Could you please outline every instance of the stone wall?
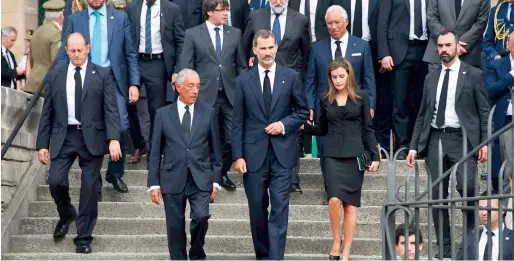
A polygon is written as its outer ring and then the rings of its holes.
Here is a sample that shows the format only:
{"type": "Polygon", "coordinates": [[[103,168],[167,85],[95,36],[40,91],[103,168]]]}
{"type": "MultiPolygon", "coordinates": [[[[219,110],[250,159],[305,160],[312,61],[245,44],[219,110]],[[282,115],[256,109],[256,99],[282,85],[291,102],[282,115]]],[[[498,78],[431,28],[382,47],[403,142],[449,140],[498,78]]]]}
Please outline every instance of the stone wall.
{"type": "MultiPolygon", "coordinates": [[[[33,168],[34,164],[40,164],[37,159],[37,153],[35,149],[37,134],[37,129],[44,99],[40,99],[27,118],[1,162],[1,203],[2,217],[13,196],[18,188],[18,185],[27,172],[33,168]]],[[[1,142],[3,146],[26,108],[32,95],[16,91],[8,88],[0,87],[1,101],[1,142]]]]}

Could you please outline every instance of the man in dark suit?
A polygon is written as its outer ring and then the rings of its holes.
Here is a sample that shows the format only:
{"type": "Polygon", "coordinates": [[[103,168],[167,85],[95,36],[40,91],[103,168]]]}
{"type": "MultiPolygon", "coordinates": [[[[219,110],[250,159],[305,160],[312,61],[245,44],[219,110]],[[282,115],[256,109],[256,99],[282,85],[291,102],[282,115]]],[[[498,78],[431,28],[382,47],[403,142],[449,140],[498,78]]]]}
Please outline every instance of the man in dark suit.
{"type": "Polygon", "coordinates": [[[2,52],[1,67],[1,86],[17,89],[17,80],[21,79],[25,73],[25,70],[22,68],[18,68],[14,54],[9,50],[14,44],[17,38],[17,30],[13,27],[9,26],[1,29],[2,52]]]}
{"type": "MultiPolygon", "coordinates": [[[[426,161],[431,179],[434,183],[439,177],[439,163],[442,159],[443,173],[449,169],[462,158],[463,153],[467,153],[476,147],[487,138],[488,117],[490,108],[483,76],[481,70],[460,61],[457,55],[458,43],[456,33],[449,31],[443,31],[438,38],[438,53],[443,63],[440,69],[430,72],[425,79],[423,94],[420,110],[416,122],[410,146],[410,150],[406,159],[409,167],[414,167],[416,154],[426,151],[427,157],[426,161]],[[462,142],[469,142],[468,151],[462,152],[462,142]],[[439,141],[443,144],[442,152],[443,156],[439,160],[439,141]],[[462,128],[466,131],[467,140],[463,141],[462,128]]],[[[466,176],[462,164],[457,170],[456,177],[457,183],[456,188],[462,197],[475,197],[475,178],[477,174],[477,160],[484,163],[487,159],[487,145],[479,149],[478,155],[469,159],[467,163],[467,171],[466,176]],[[467,194],[463,194],[465,178],[467,182],[467,194]]],[[[434,223],[439,247],[443,248],[444,253],[438,253],[437,257],[441,255],[445,258],[451,257],[451,248],[450,229],[448,209],[433,210],[434,223]],[[442,214],[442,220],[438,219],[440,210],[442,214]],[[443,241],[439,241],[440,235],[443,241]],[[441,225],[443,230],[438,229],[441,225]]],[[[434,184],[432,191],[434,199],[446,199],[448,196],[449,176],[442,180],[442,191],[439,190],[439,184],[434,184]],[[439,193],[443,195],[439,198],[439,193]]],[[[474,226],[474,215],[472,211],[463,211],[467,218],[468,230],[474,226]]]]}
{"type": "Polygon", "coordinates": [[[229,1],[230,9],[229,16],[227,21],[227,25],[237,28],[242,32],[240,33],[244,33],[246,26],[246,20],[248,19],[250,12],[250,7],[248,1],[249,0],[231,0],[229,1]]]}
{"type": "Polygon", "coordinates": [[[179,6],[182,13],[183,22],[185,30],[197,26],[201,24],[203,20],[202,13],[202,6],[203,0],[169,0],[179,6]]]}
{"type": "MultiPolygon", "coordinates": [[[[419,108],[422,95],[423,81],[428,71],[427,65],[423,60],[429,37],[429,33],[427,29],[426,13],[428,0],[381,0],[377,39],[381,43],[378,47],[378,57],[382,71],[392,71],[393,124],[396,138],[396,148],[408,147],[410,142],[415,121],[419,108]]],[[[398,159],[404,160],[408,154],[405,149],[398,155],[398,159]]]]}
{"type": "Polygon", "coordinates": [[[87,60],[90,48],[86,38],[81,33],[74,33],[69,35],[66,46],[66,51],[69,57],[70,62],[47,73],[44,83],[46,89],[42,114],[40,119],[36,147],[38,153],[39,161],[45,166],[49,161],[49,150],[51,146],[48,183],[51,194],[57,207],[60,219],[56,226],[53,237],[55,241],[63,240],[68,231],[70,224],[76,220],[77,236],[74,240],[77,253],[91,253],[92,234],[98,215],[98,210],[100,171],[104,154],[110,153],[112,160],[116,161],[120,159],[121,155],[120,145],[118,141],[120,137],[120,125],[116,97],[116,88],[110,69],[98,66],[87,60]],[[79,208],[78,215],[70,200],[68,175],[71,167],[78,157],[82,171],[79,208]]]}
{"type": "Polygon", "coordinates": [[[279,65],[275,61],[278,45],[271,31],[262,30],[255,33],[253,44],[253,51],[257,56],[259,64],[236,79],[235,102],[232,129],[232,151],[235,162],[235,170],[243,176],[245,190],[248,200],[252,236],[256,259],[282,260],[284,256],[288,224],[289,202],[289,191],[291,184],[291,173],[296,164],[297,158],[297,142],[295,131],[308,119],[308,112],[300,77],[295,71],[279,65]],[[271,202],[271,213],[267,212],[271,202]]]}
{"type": "Polygon", "coordinates": [[[232,113],[234,101],[234,88],[236,77],[244,72],[247,68],[240,42],[241,40],[241,33],[239,29],[229,26],[225,24],[228,18],[229,5],[227,0],[204,0],[203,9],[208,20],[204,23],[196,27],[187,30],[182,51],[180,67],[194,69],[202,76],[200,101],[213,108],[217,118],[221,117],[223,125],[224,134],[223,157],[223,167],[222,171],[223,177],[222,187],[230,189],[235,189],[236,187],[227,175],[232,165],[231,144],[230,146],[232,123],[232,113]]]}
{"type": "Polygon", "coordinates": [[[311,37],[311,41],[315,42],[319,40],[323,40],[329,37],[329,34],[325,22],[325,14],[329,6],[334,4],[338,4],[341,0],[289,0],[289,8],[290,8],[306,16],[310,25],[309,30],[311,37]]]}
{"type": "MultiPolygon", "coordinates": [[[[127,12],[131,25],[134,48],[138,50],[139,56],[140,83],[145,85],[149,113],[151,122],[150,129],[150,141],[153,128],[153,123],[157,109],[166,105],[166,94],[168,82],[173,82],[172,76],[174,72],[178,72],[178,62],[182,47],[184,31],[182,15],[179,6],[167,0],[136,0],[128,5],[127,12]],[[146,25],[150,25],[148,29],[146,25]]],[[[144,153],[146,149],[137,149],[130,159],[140,158],[144,153]]],[[[128,120],[136,121],[139,119],[135,117],[128,120]]]]}
{"type": "MultiPolygon", "coordinates": [[[[479,207],[484,209],[479,210],[480,224],[484,227],[476,228],[468,232],[467,236],[467,245],[459,247],[456,260],[514,260],[513,241],[514,239],[512,230],[506,227],[504,223],[499,224],[499,211],[495,210],[487,211],[488,208],[494,209],[499,207],[499,199],[492,199],[490,200],[479,200],[479,207]],[[499,256],[499,240],[501,240],[503,244],[502,256],[499,256]],[[476,232],[478,228],[479,239],[478,243],[474,241],[476,232]],[[500,230],[502,230],[502,234],[500,239],[500,230]],[[490,221],[490,227],[488,224],[490,221]]],[[[488,195],[487,190],[479,196],[498,196],[498,192],[494,191],[488,195]]]]}
{"type": "Polygon", "coordinates": [[[309,25],[307,17],[287,7],[287,1],[277,0],[269,0],[271,7],[255,10],[250,13],[245,31],[242,39],[243,49],[246,61],[249,61],[249,66],[253,66],[254,62],[252,57],[252,43],[255,33],[260,30],[270,30],[277,38],[278,48],[276,61],[279,65],[294,69],[303,75],[307,68],[307,63],[309,56],[311,42],[309,34],[309,25]],[[301,60],[298,59],[299,53],[301,53],[301,60]]]}
{"type": "MultiPolygon", "coordinates": [[[[127,107],[127,102],[132,103],[137,102],[139,94],[139,71],[137,57],[137,53],[132,42],[130,22],[127,15],[123,12],[112,9],[106,7],[105,0],[87,0],[89,5],[87,9],[71,15],[67,21],[68,25],[63,35],[63,39],[73,32],[81,32],[91,43],[91,62],[103,67],[111,67],[117,84],[116,95],[121,124],[120,125],[121,131],[120,140],[123,156],[121,160],[117,161],[110,161],[107,170],[106,181],[113,184],[113,187],[118,191],[124,193],[128,192],[127,185],[123,182],[122,178],[124,174],[126,141],[129,127],[127,107]]],[[[68,63],[69,59],[65,53],[64,44],[58,54],[58,65],[64,65],[68,63]]]]}
{"type": "Polygon", "coordinates": [[[187,199],[191,208],[191,222],[190,226],[191,234],[189,256],[190,260],[206,259],[206,255],[203,248],[208,227],[209,211],[209,200],[216,196],[221,178],[221,158],[217,120],[213,107],[197,101],[200,87],[200,78],[194,70],[184,69],[178,73],[176,85],[179,96],[176,102],[161,108],[157,111],[152,139],[151,154],[149,163],[148,186],[150,190],[152,202],[159,205],[162,197],[164,204],[167,224],[168,244],[171,260],[187,260],[185,224],[184,215],[187,199]],[[162,151],[164,156],[160,157],[162,151]]]}
{"type": "Polygon", "coordinates": [[[268,0],[249,0],[250,4],[251,11],[252,10],[263,8],[269,8],[270,6],[270,1],[268,0]]]}

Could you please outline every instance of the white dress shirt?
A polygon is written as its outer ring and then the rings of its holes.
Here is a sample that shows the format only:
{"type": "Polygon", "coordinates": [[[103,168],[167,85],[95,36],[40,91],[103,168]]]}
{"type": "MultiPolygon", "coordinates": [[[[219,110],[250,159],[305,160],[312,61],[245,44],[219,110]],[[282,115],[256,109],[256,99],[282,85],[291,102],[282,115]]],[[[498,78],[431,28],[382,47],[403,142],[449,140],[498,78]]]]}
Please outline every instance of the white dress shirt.
{"type": "MultiPolygon", "coordinates": [[[[263,87],[264,79],[266,75],[266,70],[269,70],[268,75],[268,76],[270,80],[271,93],[273,93],[274,85],[276,70],[276,63],[275,63],[268,69],[263,68],[259,63],[258,68],[261,90],[263,93],[263,87]]],[[[282,126],[282,135],[285,135],[285,127],[281,121],[279,121],[282,126]]]]}
{"type": "MultiPolygon", "coordinates": [[[[284,37],[285,29],[286,25],[287,7],[286,7],[279,17],[279,21],[280,25],[281,35],[280,39],[283,39],[284,37]]],[[[271,20],[270,27],[270,32],[273,28],[273,26],[276,16],[273,10],[270,7],[271,13],[270,22],[271,20]]]]}
{"type": "Polygon", "coordinates": [[[410,4],[410,23],[409,40],[428,40],[427,31],[427,21],[426,16],[427,0],[421,0],[422,18],[422,26],[423,34],[421,38],[417,37],[414,33],[414,20],[415,22],[414,16],[415,18],[414,1],[416,0],[409,0],[410,4]]]}
{"type": "Polygon", "coordinates": [[[309,14],[305,14],[305,1],[307,0],[301,0],[300,5],[299,12],[304,15],[307,16],[309,16],[310,21],[311,37],[312,35],[311,41],[314,42],[316,41],[315,32],[315,28],[316,12],[318,0],[309,0],[309,14]]]}
{"type": "MultiPolygon", "coordinates": [[[[74,78],[76,66],[69,62],[67,73],[66,88],[66,97],[68,109],[68,125],[80,125],[81,123],[75,117],[75,78],[74,78]]],[[[81,67],[80,73],[81,77],[82,84],[81,85],[83,89],[88,60],[86,59],[85,63],[81,67]]]]}
{"type": "MultiPolygon", "coordinates": [[[[345,57],[348,43],[349,39],[349,34],[350,33],[346,32],[341,39],[338,40],[341,41],[340,46],[343,58],[345,57]]],[[[336,59],[335,58],[335,53],[337,48],[336,39],[332,38],[331,39],[331,46],[332,60],[336,59]]]]}
{"type": "MultiPolygon", "coordinates": [[[[494,233],[494,236],[491,235],[492,243],[492,260],[500,260],[498,259],[499,253],[499,228],[497,228],[491,232],[494,233]]],[[[483,259],[484,254],[486,250],[486,246],[488,239],[488,235],[487,230],[485,227],[482,232],[481,236],[479,240],[479,260],[482,261],[483,259]]],[[[502,224],[502,229],[504,229],[504,227],[502,224]]]]}
{"type": "Polygon", "coordinates": [[[437,128],[436,121],[439,103],[442,87],[444,79],[446,73],[446,69],[450,69],[449,81],[448,88],[446,105],[445,118],[445,123],[441,128],[449,127],[456,128],[460,128],[460,122],[455,109],[456,99],[456,90],[461,62],[458,58],[452,66],[448,68],[443,65],[439,79],[437,89],[435,108],[433,115],[432,123],[432,127],[437,128]]]}
{"type": "MultiPolygon", "coordinates": [[[[162,43],[161,43],[160,20],[161,13],[160,10],[160,1],[156,1],[151,7],[151,17],[150,21],[151,29],[152,51],[152,54],[158,54],[163,52],[162,43]]],[[[143,3],[142,8],[140,19],[140,34],[139,53],[145,53],[146,35],[146,15],[148,7],[145,0],[143,3]]]]}
{"type": "Polygon", "coordinates": [[[223,46],[223,27],[222,25],[218,26],[216,26],[210,22],[208,21],[206,21],[206,25],[208,30],[211,41],[216,52],[216,32],[215,28],[219,28],[221,30],[219,30],[221,46],[223,46]]]}
{"type": "MultiPolygon", "coordinates": [[[[362,0],[362,35],[361,39],[368,41],[372,40],[371,39],[371,35],[369,26],[368,22],[369,4],[369,0],[362,0]]],[[[354,16],[355,10],[356,0],[351,0],[351,22],[352,26],[351,30],[353,36],[354,26],[354,16]]]]}
{"type": "MultiPolygon", "coordinates": [[[[16,70],[16,68],[14,68],[14,63],[12,59],[13,59],[5,47],[2,44],[2,54],[6,59],[9,64],[9,67],[12,69],[16,70]]],[[[17,79],[12,79],[11,81],[11,85],[10,87],[15,89],[16,88],[14,83],[16,80],[17,79]]]]}
{"type": "MultiPolygon", "coordinates": [[[[183,103],[180,99],[181,98],[177,98],[176,102],[179,116],[180,123],[182,124],[182,122],[184,115],[186,111],[185,106],[186,108],[186,104],[183,103]]],[[[190,105],[189,106],[189,110],[191,118],[190,128],[191,126],[192,128],[194,113],[194,104],[190,105]]],[[[158,185],[154,185],[156,186],[150,186],[149,190],[147,191],[151,191],[155,189],[160,189],[160,186],[158,185]]],[[[217,182],[213,183],[213,186],[219,189],[221,189],[221,187],[217,182]]]]}

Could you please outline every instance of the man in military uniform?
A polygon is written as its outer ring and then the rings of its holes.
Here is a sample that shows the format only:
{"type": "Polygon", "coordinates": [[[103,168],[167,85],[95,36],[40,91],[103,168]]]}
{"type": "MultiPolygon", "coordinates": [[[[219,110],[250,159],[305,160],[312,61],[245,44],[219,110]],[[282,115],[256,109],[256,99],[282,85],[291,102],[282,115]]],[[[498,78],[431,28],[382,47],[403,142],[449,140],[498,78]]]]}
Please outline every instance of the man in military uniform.
{"type": "Polygon", "coordinates": [[[31,72],[28,77],[24,91],[31,93],[35,93],[39,87],[50,66],[55,58],[61,46],[61,32],[64,20],[64,16],[63,11],[66,3],[62,0],[49,0],[42,5],[45,10],[45,22],[36,31],[33,35],[31,40],[31,44],[35,48],[31,48],[30,57],[31,72]]]}
{"type": "MultiPolygon", "coordinates": [[[[110,8],[125,12],[126,8],[126,7],[129,3],[133,1],[134,0],[106,0],[105,4],[110,8]]],[[[72,0],[73,2],[72,9],[73,13],[78,12],[76,11],[81,11],[87,8],[88,6],[87,0],[72,0]]]]}
{"type": "Polygon", "coordinates": [[[488,61],[497,60],[509,54],[507,47],[508,37],[514,30],[514,0],[504,0],[491,9],[486,33],[483,40],[482,49],[485,53],[488,61]]]}

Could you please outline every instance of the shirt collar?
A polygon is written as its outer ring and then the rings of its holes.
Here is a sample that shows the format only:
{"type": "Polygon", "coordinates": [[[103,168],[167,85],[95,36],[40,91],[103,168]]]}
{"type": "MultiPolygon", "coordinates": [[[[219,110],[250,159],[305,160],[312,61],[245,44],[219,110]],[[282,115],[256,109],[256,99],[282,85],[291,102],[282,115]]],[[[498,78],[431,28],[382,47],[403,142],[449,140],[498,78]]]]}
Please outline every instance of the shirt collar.
{"type": "MultiPolygon", "coordinates": [[[[265,74],[265,70],[268,70],[264,68],[259,64],[258,63],[258,68],[259,74],[265,74]]],[[[271,72],[269,73],[274,73],[276,69],[276,63],[274,62],[272,66],[268,69],[271,72]]]]}
{"type": "Polygon", "coordinates": [[[223,25],[217,26],[216,26],[210,22],[211,21],[206,20],[206,25],[208,29],[209,33],[210,31],[214,31],[214,30],[216,27],[220,28],[220,31],[223,31],[223,25]]]}
{"type": "Polygon", "coordinates": [[[101,15],[105,17],[106,15],[107,10],[105,2],[104,4],[99,10],[95,10],[90,7],[88,7],[88,13],[90,17],[94,11],[98,11],[101,15]]]}
{"type": "MultiPolygon", "coordinates": [[[[348,31],[346,31],[346,32],[341,39],[338,40],[341,41],[343,43],[348,43],[349,35],[348,31]]],[[[331,37],[331,45],[335,44],[336,41],[339,41],[331,37]]]]}
{"type": "MultiPolygon", "coordinates": [[[[88,63],[88,59],[86,59],[84,63],[81,67],[81,72],[85,72],[87,68],[88,63]]],[[[68,72],[73,71],[75,71],[76,66],[71,63],[71,62],[70,60],[68,68],[68,72]]]]}
{"type": "Polygon", "coordinates": [[[2,44],[2,54],[5,55],[7,54],[7,48],[5,48],[2,44]]]}
{"type": "MultiPolygon", "coordinates": [[[[499,227],[494,230],[492,232],[497,238],[499,235],[499,227]]],[[[487,229],[484,225],[484,228],[482,232],[482,234],[486,234],[488,230],[487,229]]],[[[503,223],[501,226],[502,230],[504,230],[505,226],[503,223]]]]}
{"type": "Polygon", "coordinates": [[[445,72],[446,69],[450,69],[451,71],[458,72],[460,68],[461,64],[461,63],[460,59],[456,58],[458,59],[449,67],[447,67],[443,64],[441,64],[442,68],[442,73],[445,72]]]}
{"type": "MultiPolygon", "coordinates": [[[[286,6],[284,9],[284,10],[279,17],[281,16],[285,16],[287,15],[287,11],[288,7],[286,6]]],[[[272,17],[276,14],[275,13],[271,7],[270,8],[271,15],[272,17]]]]}
{"type": "MultiPolygon", "coordinates": [[[[177,98],[177,106],[178,108],[184,110],[185,112],[185,108],[186,104],[183,103],[180,99],[181,98],[177,98]]],[[[194,109],[194,104],[193,104],[189,106],[189,111],[192,113],[194,109]]]]}

